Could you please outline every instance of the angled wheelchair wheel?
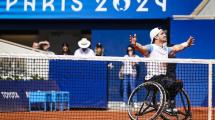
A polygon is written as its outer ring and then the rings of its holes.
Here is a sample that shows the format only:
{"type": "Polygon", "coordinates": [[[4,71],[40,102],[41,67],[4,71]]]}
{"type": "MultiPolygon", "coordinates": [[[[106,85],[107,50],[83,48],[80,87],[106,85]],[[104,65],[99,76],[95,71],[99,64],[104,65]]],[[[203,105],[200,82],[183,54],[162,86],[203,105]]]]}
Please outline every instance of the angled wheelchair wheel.
{"type": "MultiPolygon", "coordinates": [[[[175,101],[176,101],[176,109],[171,111],[168,111],[164,110],[161,114],[161,118],[163,118],[165,120],[170,120],[174,119],[179,120],[191,120],[192,118],[191,105],[189,96],[187,92],[183,89],[177,94],[175,101]]],[[[169,104],[168,102],[167,104],[169,104]]]]}
{"type": "Polygon", "coordinates": [[[162,112],[164,109],[166,98],[166,94],[164,88],[159,84],[155,82],[153,82],[149,81],[151,82],[146,82],[141,84],[134,89],[129,97],[128,102],[128,114],[131,120],[153,120],[157,118],[162,112]]]}

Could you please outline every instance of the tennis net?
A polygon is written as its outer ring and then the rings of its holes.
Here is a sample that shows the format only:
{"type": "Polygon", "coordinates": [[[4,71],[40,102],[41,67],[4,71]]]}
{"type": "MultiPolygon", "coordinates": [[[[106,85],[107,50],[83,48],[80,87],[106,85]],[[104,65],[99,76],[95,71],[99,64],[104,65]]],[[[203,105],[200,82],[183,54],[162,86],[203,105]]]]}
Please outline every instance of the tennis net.
{"type": "MultiPolygon", "coordinates": [[[[68,56],[46,55],[26,55],[0,54],[0,111],[0,119],[5,120],[32,120],[41,120],[62,119],[66,120],[75,119],[88,119],[97,120],[103,119],[112,120],[121,120],[130,119],[132,115],[129,118],[129,110],[134,116],[144,102],[144,106],[156,103],[152,102],[153,95],[150,102],[150,97],[143,99],[148,90],[147,85],[137,90],[138,92],[131,99],[130,104],[128,101],[130,95],[135,88],[143,83],[150,82],[155,74],[157,79],[166,79],[176,81],[180,81],[189,98],[178,93],[175,98],[170,100],[172,92],[174,93],[177,89],[172,89],[166,92],[165,91],[166,99],[161,107],[163,107],[161,114],[157,119],[161,119],[164,117],[171,119],[178,117],[181,119],[180,115],[174,115],[177,113],[167,112],[171,105],[177,110],[188,109],[186,113],[190,115],[193,119],[198,120],[208,119],[210,120],[215,119],[214,113],[215,101],[212,97],[214,96],[215,92],[213,92],[215,88],[214,83],[215,60],[189,59],[155,59],[141,58],[119,57],[80,57],[68,56]],[[173,99],[174,104],[170,104],[173,99]],[[183,106],[190,106],[184,108],[183,106]]],[[[155,111],[146,115],[142,112],[137,119],[148,119],[156,113],[156,107],[155,111]]],[[[161,105],[162,101],[162,92],[158,92],[155,98],[158,103],[157,105],[161,105]]],[[[167,86],[171,83],[160,83],[164,86],[167,86]]]]}

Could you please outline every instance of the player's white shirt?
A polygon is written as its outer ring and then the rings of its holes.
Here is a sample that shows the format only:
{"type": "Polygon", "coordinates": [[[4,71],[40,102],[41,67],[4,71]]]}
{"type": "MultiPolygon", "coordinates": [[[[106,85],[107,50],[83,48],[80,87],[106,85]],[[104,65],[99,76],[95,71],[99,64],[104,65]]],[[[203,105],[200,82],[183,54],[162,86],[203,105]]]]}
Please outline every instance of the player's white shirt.
{"type": "MultiPolygon", "coordinates": [[[[125,74],[135,74],[133,75],[137,74],[136,67],[137,66],[133,67],[132,64],[132,62],[126,61],[123,62],[124,67],[123,72],[125,74]]],[[[140,57],[136,55],[133,57],[138,58],[140,57]]],[[[127,55],[123,56],[126,57],[130,57],[127,55]]],[[[137,62],[136,64],[138,64],[137,62]]]]}
{"type": "Polygon", "coordinates": [[[76,50],[74,54],[74,56],[85,57],[90,57],[95,56],[95,55],[94,51],[89,48],[88,48],[84,51],[80,48],[76,50]]]}
{"type": "MultiPolygon", "coordinates": [[[[165,46],[165,45],[162,47],[159,46],[154,44],[150,44],[146,46],[149,52],[149,55],[145,57],[148,57],[146,58],[157,59],[167,59],[168,57],[169,52],[172,51],[172,48],[170,47],[165,46]]],[[[145,80],[149,80],[151,78],[156,75],[161,75],[161,74],[165,75],[167,70],[167,65],[166,63],[156,62],[148,62],[150,63],[146,63],[147,73],[146,77],[145,75],[145,80]]]]}

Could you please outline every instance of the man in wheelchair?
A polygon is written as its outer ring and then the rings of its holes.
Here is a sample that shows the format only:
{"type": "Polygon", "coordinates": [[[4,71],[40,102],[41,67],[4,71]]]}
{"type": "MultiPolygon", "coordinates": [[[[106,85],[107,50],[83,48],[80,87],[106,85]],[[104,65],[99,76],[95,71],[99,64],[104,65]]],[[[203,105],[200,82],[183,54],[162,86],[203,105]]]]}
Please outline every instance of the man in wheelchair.
{"type": "MultiPolygon", "coordinates": [[[[176,53],[181,51],[193,45],[194,41],[194,38],[190,36],[187,40],[187,41],[180,44],[175,45],[171,47],[167,47],[167,36],[165,32],[165,31],[160,28],[155,28],[150,31],[150,34],[151,44],[146,45],[142,45],[138,43],[137,44],[137,39],[136,34],[133,36],[130,35],[130,42],[134,47],[137,50],[147,58],[158,59],[164,59],[176,54],[176,53]]],[[[153,81],[159,83],[167,92],[167,100],[170,103],[167,109],[168,112],[169,108],[174,111],[175,105],[175,97],[179,91],[183,88],[183,82],[179,80],[176,80],[176,77],[170,72],[175,72],[174,67],[172,69],[171,67],[167,70],[168,65],[167,63],[149,62],[145,64],[147,69],[147,74],[145,77],[145,81],[153,81]]]]}
{"type": "Polygon", "coordinates": [[[151,81],[156,82],[162,85],[166,92],[167,96],[167,101],[168,105],[167,103],[168,106],[166,106],[166,111],[171,112],[177,112],[177,109],[175,107],[175,98],[177,94],[183,87],[183,81],[179,80],[176,80],[176,79],[167,75],[157,75],[159,76],[154,76],[149,80],[147,81],[151,81]]]}

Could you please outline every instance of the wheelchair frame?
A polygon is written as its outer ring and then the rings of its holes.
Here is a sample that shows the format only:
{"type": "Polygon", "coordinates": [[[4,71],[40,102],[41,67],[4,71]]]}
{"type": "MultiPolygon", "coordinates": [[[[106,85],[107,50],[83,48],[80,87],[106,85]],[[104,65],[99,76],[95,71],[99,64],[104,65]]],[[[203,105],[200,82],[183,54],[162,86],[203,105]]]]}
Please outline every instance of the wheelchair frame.
{"type": "Polygon", "coordinates": [[[189,97],[187,93],[183,88],[179,91],[177,95],[179,95],[183,106],[182,110],[179,110],[175,112],[172,111],[170,112],[165,109],[166,106],[170,104],[167,99],[167,92],[159,83],[151,81],[147,81],[149,82],[145,82],[139,85],[134,89],[129,97],[128,102],[128,114],[131,120],[141,120],[143,119],[154,120],[160,117],[161,119],[166,120],[171,120],[171,117],[175,117],[178,120],[188,120],[192,119],[192,115],[191,110],[190,101],[189,97]],[[145,98],[140,102],[143,102],[139,105],[138,103],[138,109],[134,108],[133,103],[134,105],[135,101],[132,101],[133,97],[139,93],[141,96],[145,93],[141,93],[144,91],[140,91],[143,89],[144,90],[146,94],[143,98],[145,98]],[[159,98],[159,100],[156,99],[159,98]],[[185,97],[185,101],[184,99],[185,97]]]}

